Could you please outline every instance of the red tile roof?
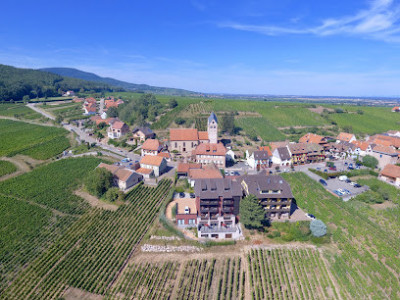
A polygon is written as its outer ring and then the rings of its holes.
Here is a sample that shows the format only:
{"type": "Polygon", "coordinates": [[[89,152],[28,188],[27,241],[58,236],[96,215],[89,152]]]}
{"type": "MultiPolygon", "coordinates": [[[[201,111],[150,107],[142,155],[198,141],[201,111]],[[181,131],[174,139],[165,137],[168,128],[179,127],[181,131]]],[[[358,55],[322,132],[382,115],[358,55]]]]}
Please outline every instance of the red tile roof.
{"type": "Polygon", "coordinates": [[[352,144],[353,144],[357,147],[361,149],[362,151],[366,151],[369,145],[369,143],[364,141],[353,141],[352,144]]]}
{"type": "Polygon", "coordinates": [[[170,140],[173,141],[198,141],[199,139],[198,130],[196,129],[170,129],[170,140]]]}
{"type": "Polygon", "coordinates": [[[210,155],[221,156],[225,156],[225,155],[227,151],[223,144],[221,143],[214,144],[208,143],[200,143],[192,153],[194,155],[210,155]]]}
{"type": "Polygon", "coordinates": [[[400,112],[400,107],[396,106],[398,107],[394,107],[392,110],[392,112],[400,112]]]}
{"type": "Polygon", "coordinates": [[[350,142],[350,141],[354,136],[354,134],[349,133],[341,132],[337,137],[336,139],[342,141],[350,142]]]}
{"type": "Polygon", "coordinates": [[[271,156],[272,156],[272,154],[271,150],[269,146],[261,146],[257,148],[259,149],[257,150],[262,151],[267,151],[268,155],[271,156]]]}
{"type": "Polygon", "coordinates": [[[299,139],[299,143],[313,143],[317,144],[326,143],[326,142],[324,139],[324,137],[316,134],[311,133],[307,133],[307,134],[303,136],[299,139]]]}
{"type": "Polygon", "coordinates": [[[199,169],[201,168],[201,164],[191,163],[179,163],[177,168],[177,172],[180,173],[189,173],[187,172],[191,169],[199,169]]]}
{"type": "Polygon", "coordinates": [[[153,171],[152,169],[144,168],[140,168],[136,170],[137,173],[144,174],[149,174],[153,172],[153,171]]]}
{"type": "Polygon", "coordinates": [[[208,132],[206,131],[198,131],[198,134],[199,140],[206,140],[210,139],[208,137],[208,132]]]}
{"type": "Polygon", "coordinates": [[[108,170],[116,177],[120,180],[123,181],[127,181],[129,178],[134,172],[121,166],[112,165],[104,164],[106,163],[102,163],[97,167],[102,168],[104,168],[108,170]]]}
{"type": "Polygon", "coordinates": [[[223,178],[223,176],[219,169],[213,164],[209,165],[204,167],[205,168],[199,169],[189,169],[189,178],[194,179],[205,179],[209,178],[210,179],[214,179],[223,178]]]}
{"type": "Polygon", "coordinates": [[[142,157],[140,161],[140,164],[143,164],[156,166],[160,166],[164,158],[160,156],[146,155],[142,157]]]}
{"type": "Polygon", "coordinates": [[[124,126],[124,125],[128,126],[123,122],[118,120],[112,123],[112,128],[118,129],[122,129],[124,126]]]}
{"type": "Polygon", "coordinates": [[[400,166],[396,166],[396,165],[389,164],[388,166],[387,164],[381,172],[380,175],[382,175],[388,177],[396,178],[400,178],[400,166]]]}
{"type": "Polygon", "coordinates": [[[143,143],[142,148],[142,149],[147,150],[157,151],[159,149],[160,145],[160,144],[159,140],[155,139],[148,139],[143,143]]]}
{"type": "Polygon", "coordinates": [[[161,152],[157,154],[158,156],[163,157],[167,159],[171,158],[171,157],[170,153],[166,152],[161,152]]]}

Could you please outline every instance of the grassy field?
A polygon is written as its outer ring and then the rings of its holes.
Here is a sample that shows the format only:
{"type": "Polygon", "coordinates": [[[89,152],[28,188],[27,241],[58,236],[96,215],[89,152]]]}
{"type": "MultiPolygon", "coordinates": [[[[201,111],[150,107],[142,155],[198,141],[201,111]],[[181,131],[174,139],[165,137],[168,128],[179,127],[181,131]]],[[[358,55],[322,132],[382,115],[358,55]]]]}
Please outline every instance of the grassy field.
{"type": "Polygon", "coordinates": [[[17,171],[17,167],[12,163],[8,161],[6,161],[0,160],[0,177],[5,175],[13,173],[17,171]]]}
{"type": "Polygon", "coordinates": [[[31,120],[35,120],[41,118],[42,116],[28,107],[24,104],[16,104],[4,103],[0,103],[0,116],[12,117],[26,119],[31,120]]]}
{"type": "Polygon", "coordinates": [[[42,106],[46,111],[54,115],[55,117],[60,116],[65,120],[67,121],[77,119],[82,119],[86,117],[84,116],[83,115],[82,104],[80,103],[64,103],[66,104],[52,105],[48,105],[42,106]]]}
{"type": "Polygon", "coordinates": [[[2,141],[0,144],[0,156],[13,156],[17,154],[25,154],[36,159],[47,159],[53,157],[71,146],[66,136],[68,132],[64,129],[60,128],[36,125],[8,120],[0,120],[0,140],[2,141]]]}
{"type": "Polygon", "coordinates": [[[345,299],[364,299],[368,298],[377,299],[397,299],[400,294],[400,284],[398,275],[400,271],[400,262],[399,258],[400,240],[393,233],[394,229],[398,232],[400,225],[400,221],[388,207],[388,214],[392,214],[392,223],[390,228],[383,223],[371,221],[369,211],[374,209],[370,206],[356,201],[344,202],[328,193],[322,186],[302,173],[293,173],[291,174],[283,174],[290,184],[298,205],[319,218],[329,226],[335,246],[331,253],[325,251],[325,257],[329,262],[331,271],[338,284],[341,296],[345,299]]]}
{"type": "Polygon", "coordinates": [[[255,135],[260,137],[266,141],[277,141],[285,139],[285,135],[280,132],[277,128],[273,126],[266,120],[262,118],[252,117],[247,117],[245,118],[238,118],[236,121],[237,126],[243,129],[245,133],[251,136],[255,135]]]}

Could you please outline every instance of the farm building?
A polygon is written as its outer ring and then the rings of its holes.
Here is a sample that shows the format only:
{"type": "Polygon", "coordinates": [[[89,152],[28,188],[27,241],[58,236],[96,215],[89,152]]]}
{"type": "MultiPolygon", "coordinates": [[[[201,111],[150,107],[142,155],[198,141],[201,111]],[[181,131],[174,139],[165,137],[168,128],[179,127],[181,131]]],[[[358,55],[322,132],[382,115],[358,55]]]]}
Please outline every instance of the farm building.
{"type": "Polygon", "coordinates": [[[143,176],[136,173],[132,170],[126,168],[122,166],[110,165],[104,163],[100,163],[98,167],[98,168],[102,168],[106,169],[112,173],[113,174],[114,184],[120,188],[121,190],[125,190],[130,188],[143,180],[143,176]]]}

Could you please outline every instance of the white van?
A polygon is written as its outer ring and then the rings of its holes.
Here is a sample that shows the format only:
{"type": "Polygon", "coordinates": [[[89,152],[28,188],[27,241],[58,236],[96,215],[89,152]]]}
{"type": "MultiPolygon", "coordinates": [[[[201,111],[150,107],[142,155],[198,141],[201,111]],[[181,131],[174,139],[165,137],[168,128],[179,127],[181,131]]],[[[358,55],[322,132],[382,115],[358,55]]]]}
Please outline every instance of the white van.
{"type": "Polygon", "coordinates": [[[349,178],[347,176],[343,175],[341,176],[339,176],[339,180],[341,181],[345,181],[349,178]]]}

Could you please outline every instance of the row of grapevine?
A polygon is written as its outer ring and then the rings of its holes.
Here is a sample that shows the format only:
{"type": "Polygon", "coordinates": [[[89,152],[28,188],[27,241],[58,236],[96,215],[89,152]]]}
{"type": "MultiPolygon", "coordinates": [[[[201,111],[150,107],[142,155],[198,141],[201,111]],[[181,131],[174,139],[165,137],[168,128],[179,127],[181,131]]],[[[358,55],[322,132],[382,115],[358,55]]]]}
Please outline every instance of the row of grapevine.
{"type": "Polygon", "coordinates": [[[180,263],[175,261],[171,261],[163,263],[139,263],[128,266],[116,287],[109,292],[106,299],[169,299],[173,289],[180,263]]]}
{"type": "Polygon", "coordinates": [[[127,204],[123,205],[116,211],[91,210],[74,223],[65,235],[34,262],[8,287],[0,297],[6,299],[52,299],[60,297],[69,286],[77,288],[96,294],[104,295],[122,270],[125,264],[152,223],[162,203],[170,188],[171,182],[165,180],[160,182],[157,188],[140,186],[132,191],[127,197],[127,204]]]}
{"type": "Polygon", "coordinates": [[[311,249],[280,249],[258,250],[252,249],[247,255],[247,259],[249,270],[251,294],[252,299],[338,299],[339,297],[329,274],[326,266],[323,262],[319,252],[311,249]]]}

